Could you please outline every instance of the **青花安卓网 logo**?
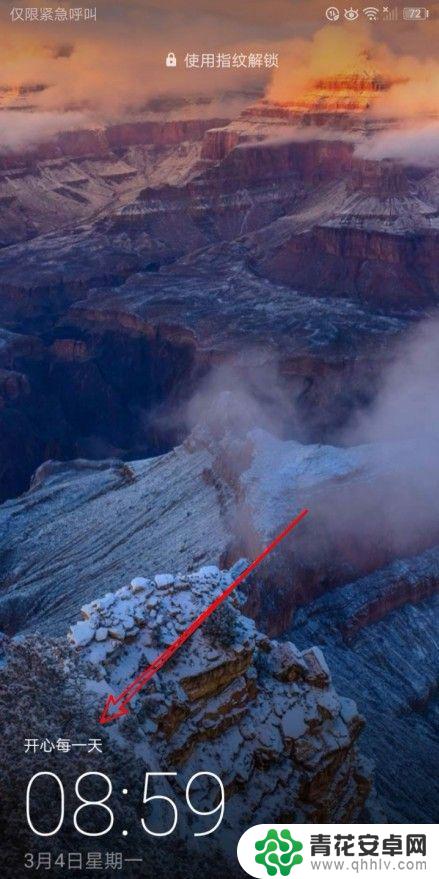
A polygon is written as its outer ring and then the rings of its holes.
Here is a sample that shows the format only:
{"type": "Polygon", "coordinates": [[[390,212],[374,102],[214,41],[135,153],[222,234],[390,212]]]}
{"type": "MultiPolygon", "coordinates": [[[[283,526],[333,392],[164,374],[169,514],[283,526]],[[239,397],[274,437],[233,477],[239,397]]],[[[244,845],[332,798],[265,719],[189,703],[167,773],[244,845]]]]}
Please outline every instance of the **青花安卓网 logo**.
{"type": "Polygon", "coordinates": [[[302,863],[303,857],[299,853],[303,848],[303,844],[299,841],[294,840],[288,828],[279,831],[275,829],[270,829],[266,834],[265,838],[255,842],[255,863],[264,866],[268,876],[273,877],[277,876],[288,877],[293,867],[302,863]]]}

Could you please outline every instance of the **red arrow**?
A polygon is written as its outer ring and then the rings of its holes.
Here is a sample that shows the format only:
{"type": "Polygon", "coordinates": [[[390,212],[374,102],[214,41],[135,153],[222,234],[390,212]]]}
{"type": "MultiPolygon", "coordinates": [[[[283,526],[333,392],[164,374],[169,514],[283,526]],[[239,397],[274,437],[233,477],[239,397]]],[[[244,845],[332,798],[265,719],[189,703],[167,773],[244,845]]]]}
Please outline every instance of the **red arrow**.
{"type": "Polygon", "coordinates": [[[240,585],[261,562],[305,517],[308,513],[308,509],[303,509],[285,528],[229,586],[174,640],[156,659],[134,679],[117,698],[112,695],[108,696],[105,706],[99,719],[99,724],[105,724],[128,714],[128,703],[142,690],[145,685],[166,663],[185,642],[231,593],[236,587],[240,585]]]}

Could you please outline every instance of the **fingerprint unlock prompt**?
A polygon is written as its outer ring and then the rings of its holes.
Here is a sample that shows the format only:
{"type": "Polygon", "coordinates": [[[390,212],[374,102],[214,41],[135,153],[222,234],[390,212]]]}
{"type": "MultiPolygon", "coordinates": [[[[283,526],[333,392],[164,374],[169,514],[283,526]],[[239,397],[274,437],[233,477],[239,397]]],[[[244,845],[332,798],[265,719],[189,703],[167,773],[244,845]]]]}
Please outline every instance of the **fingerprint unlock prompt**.
{"type": "Polygon", "coordinates": [[[293,839],[289,830],[285,829],[279,832],[275,829],[271,829],[267,833],[266,837],[262,840],[255,842],[255,849],[258,853],[255,857],[256,863],[265,867],[268,876],[274,876],[278,875],[288,877],[293,867],[302,863],[303,857],[297,853],[303,849],[303,844],[293,839]]]}

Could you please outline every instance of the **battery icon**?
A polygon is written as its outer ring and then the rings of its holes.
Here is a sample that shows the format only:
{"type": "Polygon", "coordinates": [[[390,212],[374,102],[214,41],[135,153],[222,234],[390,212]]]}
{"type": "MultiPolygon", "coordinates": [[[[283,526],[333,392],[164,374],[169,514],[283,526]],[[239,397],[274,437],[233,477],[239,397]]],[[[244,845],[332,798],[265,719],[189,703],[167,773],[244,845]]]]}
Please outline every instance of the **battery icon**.
{"type": "Polygon", "coordinates": [[[408,20],[420,21],[421,20],[427,20],[430,14],[428,9],[424,7],[405,7],[403,10],[403,19],[408,20]]]}

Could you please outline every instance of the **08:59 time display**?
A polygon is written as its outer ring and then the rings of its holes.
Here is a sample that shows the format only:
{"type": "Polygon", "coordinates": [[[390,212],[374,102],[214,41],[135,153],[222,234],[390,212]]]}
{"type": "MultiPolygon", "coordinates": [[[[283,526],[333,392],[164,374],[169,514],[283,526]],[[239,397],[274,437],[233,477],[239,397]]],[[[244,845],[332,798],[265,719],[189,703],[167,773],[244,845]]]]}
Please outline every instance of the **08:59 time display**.
{"type": "MultiPolygon", "coordinates": [[[[108,802],[113,793],[113,785],[111,779],[106,774],[96,771],[89,771],[79,776],[75,783],[75,794],[80,803],[73,814],[73,824],[78,833],[90,837],[100,837],[110,832],[114,825],[114,814],[108,802]],[[86,799],[81,792],[85,779],[101,778],[104,786],[103,795],[100,799],[86,799]],[[86,811],[93,808],[104,813],[105,823],[103,827],[92,832],[84,828],[82,821],[86,811]]],[[[62,827],[65,817],[65,792],[63,783],[57,774],[47,771],[42,771],[33,775],[28,784],[26,794],[26,814],[27,822],[32,832],[41,837],[48,837],[56,835],[62,827]],[[38,785],[43,784],[43,780],[52,779],[51,784],[55,784],[59,791],[59,819],[55,827],[47,832],[37,828],[35,801],[38,801],[38,785]]],[[[185,787],[186,803],[192,813],[205,818],[218,813],[218,817],[214,825],[207,829],[193,834],[195,837],[206,836],[214,832],[220,825],[224,816],[225,800],[224,786],[220,778],[213,772],[204,771],[193,774],[185,787]],[[219,786],[220,800],[212,810],[202,811],[196,808],[191,800],[191,789],[195,780],[205,777],[212,779],[219,786]]],[[[145,772],[142,801],[144,805],[155,803],[165,804],[170,814],[170,825],[161,831],[153,830],[149,827],[145,818],[141,818],[141,825],[146,833],[155,837],[163,837],[171,835],[177,826],[179,815],[177,806],[173,799],[162,794],[150,794],[150,780],[154,777],[176,777],[178,772],[145,772]]],[[[122,792],[126,796],[129,790],[125,787],[122,792]]],[[[128,831],[124,830],[123,835],[127,835],[128,831]]]]}

